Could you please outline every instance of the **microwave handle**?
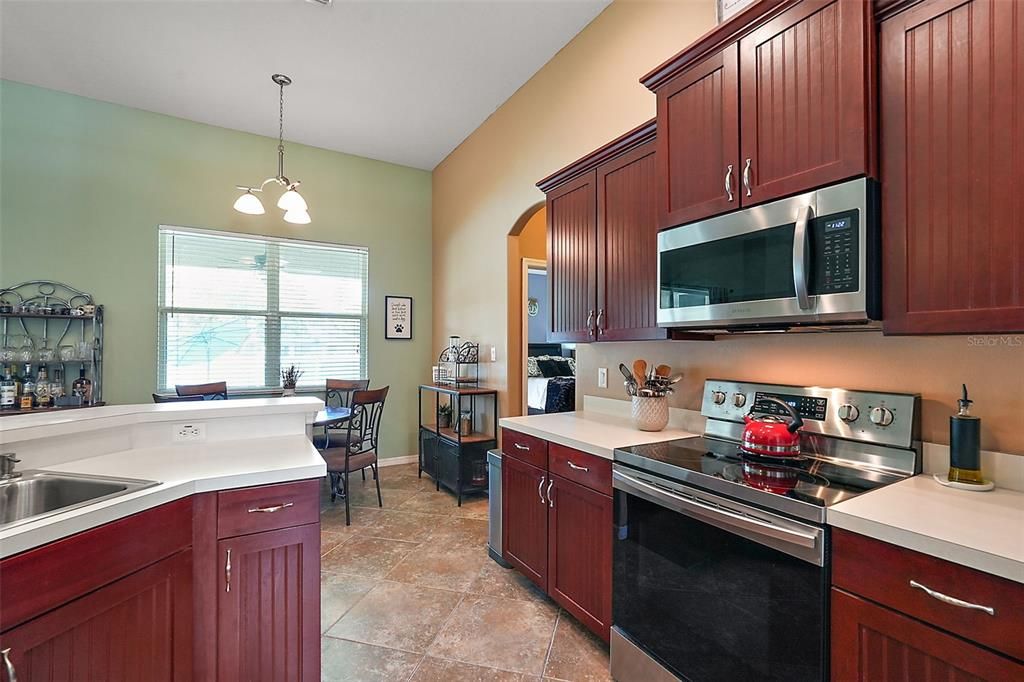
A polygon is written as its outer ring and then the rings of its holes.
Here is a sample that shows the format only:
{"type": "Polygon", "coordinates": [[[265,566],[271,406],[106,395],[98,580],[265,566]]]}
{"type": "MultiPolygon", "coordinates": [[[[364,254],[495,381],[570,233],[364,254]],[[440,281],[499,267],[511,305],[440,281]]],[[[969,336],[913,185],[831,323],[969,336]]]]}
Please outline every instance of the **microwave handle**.
{"type": "Polygon", "coordinates": [[[809,248],[808,225],[815,216],[813,207],[808,205],[800,209],[795,228],[793,246],[793,266],[794,286],[799,308],[803,310],[811,310],[811,305],[808,290],[808,269],[807,255],[809,248]]]}

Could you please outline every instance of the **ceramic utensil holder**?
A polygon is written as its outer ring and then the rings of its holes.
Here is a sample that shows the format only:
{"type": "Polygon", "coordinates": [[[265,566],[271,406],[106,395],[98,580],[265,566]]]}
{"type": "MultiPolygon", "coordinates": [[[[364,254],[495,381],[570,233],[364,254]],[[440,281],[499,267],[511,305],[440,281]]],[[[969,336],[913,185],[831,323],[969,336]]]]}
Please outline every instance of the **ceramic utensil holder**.
{"type": "Polygon", "coordinates": [[[638,430],[654,432],[663,430],[669,422],[669,411],[667,397],[663,396],[657,397],[632,396],[632,417],[634,425],[638,430]]]}

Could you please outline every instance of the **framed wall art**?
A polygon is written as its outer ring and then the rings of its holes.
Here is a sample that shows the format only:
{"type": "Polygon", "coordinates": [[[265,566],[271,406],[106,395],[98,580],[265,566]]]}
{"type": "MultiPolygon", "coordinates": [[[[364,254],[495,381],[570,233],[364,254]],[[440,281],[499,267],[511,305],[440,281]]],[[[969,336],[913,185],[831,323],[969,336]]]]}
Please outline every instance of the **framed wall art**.
{"type": "Polygon", "coordinates": [[[412,325],[413,303],[412,297],[398,296],[385,296],[385,338],[389,340],[412,340],[412,325]]]}

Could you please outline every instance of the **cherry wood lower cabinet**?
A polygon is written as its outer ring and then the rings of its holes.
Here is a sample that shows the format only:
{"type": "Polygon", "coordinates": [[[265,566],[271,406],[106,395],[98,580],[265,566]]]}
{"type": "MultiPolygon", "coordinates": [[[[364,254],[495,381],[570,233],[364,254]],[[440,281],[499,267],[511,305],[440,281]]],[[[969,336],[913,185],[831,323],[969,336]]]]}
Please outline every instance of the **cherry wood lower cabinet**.
{"type": "Polygon", "coordinates": [[[42,682],[70,680],[144,680],[151,682],[193,679],[192,640],[192,552],[187,549],[8,631],[2,635],[4,649],[9,649],[10,660],[19,682],[42,682]]]}
{"type": "Polygon", "coordinates": [[[319,609],[320,605],[319,523],[313,523],[297,527],[275,530],[222,540],[218,544],[218,555],[224,563],[223,585],[218,598],[218,680],[282,680],[311,681],[320,679],[319,609]]]}
{"type": "Polygon", "coordinates": [[[531,437],[530,450],[518,450],[515,444],[523,445],[522,435],[505,428],[503,437],[502,506],[503,557],[592,631],[607,642],[610,636],[611,614],[612,511],[610,461],[576,450],[531,437]],[[521,459],[546,450],[548,463],[543,469],[521,459]],[[554,473],[564,469],[577,473],[579,483],[554,473]]]}

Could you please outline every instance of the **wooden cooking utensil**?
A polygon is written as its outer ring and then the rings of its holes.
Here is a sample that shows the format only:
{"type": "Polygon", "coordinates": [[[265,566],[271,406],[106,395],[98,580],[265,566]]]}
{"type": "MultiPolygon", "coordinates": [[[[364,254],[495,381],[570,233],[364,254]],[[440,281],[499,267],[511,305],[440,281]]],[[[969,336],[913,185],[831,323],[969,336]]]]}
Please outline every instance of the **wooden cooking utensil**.
{"type": "Polygon", "coordinates": [[[655,371],[655,375],[659,377],[666,377],[670,376],[671,372],[671,367],[665,364],[661,364],[656,367],[655,371]]]}
{"type": "Polygon", "coordinates": [[[633,372],[639,386],[642,387],[646,385],[647,367],[646,360],[638,359],[633,362],[633,372]]]}

